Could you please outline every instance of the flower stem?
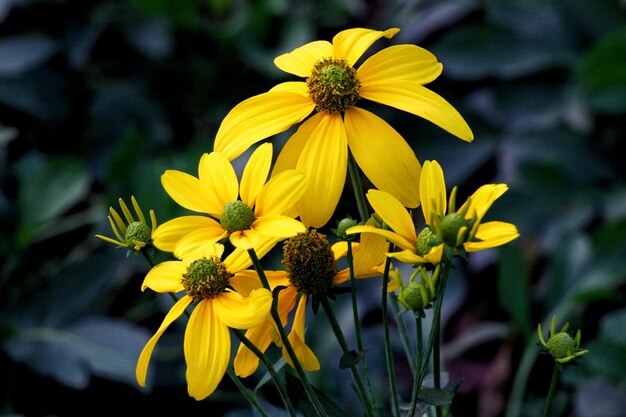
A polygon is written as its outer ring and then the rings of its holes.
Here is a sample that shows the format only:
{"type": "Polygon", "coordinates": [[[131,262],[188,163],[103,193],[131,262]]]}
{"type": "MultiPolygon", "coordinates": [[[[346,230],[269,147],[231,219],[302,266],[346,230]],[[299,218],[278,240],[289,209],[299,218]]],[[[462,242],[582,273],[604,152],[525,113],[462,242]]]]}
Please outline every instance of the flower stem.
{"type": "Polygon", "coordinates": [[[416,374],[416,369],[419,369],[419,364],[417,368],[415,365],[415,360],[413,357],[413,350],[411,344],[409,340],[409,335],[407,327],[405,322],[401,315],[400,308],[396,297],[392,295],[390,305],[397,323],[400,339],[411,371],[411,375],[415,378],[416,374]]]}
{"type": "MultiPolygon", "coordinates": [[[[441,352],[440,354],[441,346],[441,330],[440,319],[436,321],[435,335],[433,349],[433,376],[434,388],[438,391],[441,387],[441,352]]],[[[437,405],[435,410],[436,414],[436,417],[442,417],[442,407],[437,405]]],[[[435,323],[432,325],[435,326],[435,323]]]]}
{"type": "Polygon", "coordinates": [[[348,159],[348,167],[350,178],[351,180],[360,217],[362,222],[365,222],[369,217],[369,212],[357,164],[351,152],[349,152],[348,159]]]}
{"type": "MultiPolygon", "coordinates": [[[[237,387],[242,394],[255,409],[257,410],[261,417],[270,417],[264,410],[254,394],[247,389],[240,380],[239,378],[229,366],[227,369],[227,373],[233,382],[237,387]]],[[[290,412],[289,415],[291,416],[295,416],[295,413],[290,412]]]]}
{"type": "Polygon", "coordinates": [[[553,370],[552,378],[543,413],[543,417],[549,417],[549,409],[550,409],[554,394],[556,390],[558,380],[560,371],[556,363],[553,370]]]}
{"type": "Polygon", "coordinates": [[[272,364],[262,351],[259,350],[245,335],[240,329],[232,329],[235,336],[264,363],[267,368],[288,412],[289,416],[295,417],[296,413],[290,400],[287,391],[275,370],[272,364]]]}
{"type": "MultiPolygon", "coordinates": [[[[396,378],[394,368],[394,364],[389,331],[388,314],[387,306],[388,292],[388,287],[389,271],[391,263],[391,258],[387,257],[383,272],[381,299],[381,309],[384,337],[384,341],[386,360],[387,369],[389,380],[391,395],[392,411],[392,415],[399,417],[400,415],[399,401],[396,383],[396,378]]],[[[389,244],[389,251],[391,251],[393,244],[389,244]]]]}
{"type": "MultiPolygon", "coordinates": [[[[304,370],[301,365],[289,340],[281,321],[276,302],[272,302],[271,314],[276,324],[280,334],[282,342],[290,357],[299,376],[308,398],[318,415],[322,417],[326,417],[326,413],[324,410],[307,378],[304,370]]],[[[259,277],[263,287],[271,291],[271,289],[263,268],[258,258],[254,249],[248,249],[248,253],[255,269],[259,277]]]]}
{"type": "MultiPolygon", "coordinates": [[[[417,370],[421,369],[423,358],[423,336],[422,321],[422,317],[416,315],[416,343],[417,353],[414,367],[417,370]]],[[[417,376],[417,371],[414,375],[417,376]]]]}
{"type": "MultiPolygon", "coordinates": [[[[375,408],[373,405],[373,401],[366,391],[360,376],[355,365],[351,365],[350,368],[351,373],[357,387],[358,392],[364,407],[365,415],[373,417],[377,415],[375,408]]],[[[328,318],[334,333],[344,354],[348,353],[349,349],[345,338],[327,298],[326,296],[321,297],[321,303],[328,318]]]]}

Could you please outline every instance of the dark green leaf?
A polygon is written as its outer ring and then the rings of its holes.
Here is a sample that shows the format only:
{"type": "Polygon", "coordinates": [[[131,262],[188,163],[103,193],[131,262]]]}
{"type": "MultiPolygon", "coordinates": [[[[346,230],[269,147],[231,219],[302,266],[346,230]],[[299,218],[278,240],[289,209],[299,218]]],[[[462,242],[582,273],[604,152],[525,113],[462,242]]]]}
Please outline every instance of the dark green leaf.
{"type": "Polygon", "coordinates": [[[532,337],[533,331],[533,326],[531,320],[529,305],[529,301],[527,297],[530,271],[527,263],[518,247],[514,245],[506,245],[499,249],[498,253],[499,257],[498,262],[499,267],[498,278],[498,288],[500,304],[511,316],[513,319],[522,330],[526,338],[532,337]]]}
{"type": "Polygon", "coordinates": [[[361,361],[363,357],[363,352],[349,351],[342,355],[339,364],[339,369],[347,369],[352,367],[356,365],[361,361]]]}
{"type": "MultiPolygon", "coordinates": [[[[317,413],[308,398],[305,390],[300,379],[289,372],[286,372],[285,374],[288,393],[296,408],[297,408],[302,412],[305,417],[316,417],[317,413]]],[[[313,387],[313,390],[322,406],[328,417],[347,417],[351,415],[342,409],[338,404],[317,389],[313,387]]]]}

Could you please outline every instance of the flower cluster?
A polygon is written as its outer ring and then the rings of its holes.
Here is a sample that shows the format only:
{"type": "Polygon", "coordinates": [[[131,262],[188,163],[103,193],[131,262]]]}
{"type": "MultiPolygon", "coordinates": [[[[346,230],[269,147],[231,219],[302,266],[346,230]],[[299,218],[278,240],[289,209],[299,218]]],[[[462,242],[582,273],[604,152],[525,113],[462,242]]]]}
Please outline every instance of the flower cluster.
{"type": "MultiPolygon", "coordinates": [[[[361,60],[372,44],[383,38],[392,38],[400,29],[376,30],[358,28],[341,31],[330,41],[314,41],[275,58],[277,68],[304,80],[284,82],[239,103],[225,116],[216,134],[213,151],[201,155],[196,176],[176,170],[165,170],[160,180],[166,193],[189,214],[166,221],[157,227],[152,210],[150,229],[133,197],[138,222],[120,199],[127,226],[112,208],[109,219],[117,240],[98,236],[106,241],[138,251],[148,243],[172,258],[152,266],[141,288],[174,295],[177,300],[139,356],[136,371],[137,382],[145,386],[150,358],[159,338],[176,319],[186,313],[189,317],[183,342],[189,395],[198,400],[209,397],[229,369],[232,333],[242,341],[233,362],[233,379],[253,375],[262,361],[274,376],[274,368],[264,354],[273,345],[280,349],[286,363],[296,369],[315,412],[325,415],[306,379],[305,371],[317,371],[321,366],[312,348],[305,343],[307,305],[324,308],[344,354],[342,367],[350,368],[367,416],[377,415],[370,391],[362,381],[356,364],[364,364],[365,349],[349,350],[328,300],[344,292],[352,292],[356,332],[360,327],[355,292],[355,279],[382,278],[384,312],[387,292],[399,292],[391,298],[424,319],[423,310],[433,308],[438,315],[452,258],[505,244],[520,235],[512,223],[483,220],[492,204],[508,190],[506,184],[488,184],[479,188],[457,209],[457,188],[448,193],[442,168],[437,161],[426,161],[422,166],[409,144],[390,124],[361,106],[368,100],[425,118],[460,139],[470,142],[474,136],[462,116],[443,98],[424,86],[440,76],[443,67],[433,54],[415,45],[391,45],[361,60]],[[349,218],[337,223],[335,241],[321,231],[332,220],[350,169],[361,221],[349,218]],[[280,243],[283,251],[282,270],[265,270],[259,260],[280,243]],[[299,124],[274,161],[273,145],[265,140],[299,124]],[[391,262],[411,264],[416,270],[406,284],[391,262]],[[248,149],[252,150],[240,178],[232,163],[248,149]],[[375,188],[363,191],[357,179],[362,173],[375,188]],[[412,211],[421,205],[422,219],[414,220],[412,211]]],[[[392,391],[391,408],[398,414],[397,393],[392,391]]],[[[289,415],[295,415],[288,396],[282,395],[289,415]]],[[[417,369],[414,376],[419,390],[424,374],[417,369]]],[[[285,394],[280,377],[273,380],[281,394],[285,394]]],[[[425,370],[427,356],[417,364],[425,370]]]]}

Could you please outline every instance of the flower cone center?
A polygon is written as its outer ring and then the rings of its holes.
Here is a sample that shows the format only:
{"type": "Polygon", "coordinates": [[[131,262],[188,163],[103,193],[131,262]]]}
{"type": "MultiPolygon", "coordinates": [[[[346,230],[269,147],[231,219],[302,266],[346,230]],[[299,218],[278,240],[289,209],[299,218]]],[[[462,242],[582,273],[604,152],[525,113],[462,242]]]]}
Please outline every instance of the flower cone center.
{"type": "Polygon", "coordinates": [[[546,344],[552,356],[556,359],[562,359],[572,355],[577,349],[576,344],[574,340],[570,335],[565,332],[561,332],[555,334],[548,340],[546,344]]]}
{"type": "Polygon", "coordinates": [[[359,93],[360,83],[358,80],[356,70],[349,65],[345,60],[334,58],[326,58],[317,62],[312,71],[311,76],[307,78],[306,83],[309,90],[309,95],[316,105],[317,111],[342,112],[355,104],[360,98],[359,93]]]}
{"type": "Polygon", "coordinates": [[[290,282],[300,291],[308,295],[318,295],[326,293],[332,286],[334,277],[337,273],[338,268],[335,261],[331,246],[324,235],[314,230],[308,230],[307,232],[299,234],[285,241],[283,249],[284,253],[283,265],[288,273],[290,282]]]}
{"type": "Polygon", "coordinates": [[[239,200],[228,202],[225,206],[224,206],[220,220],[221,225],[230,233],[238,231],[248,230],[254,221],[254,213],[246,204],[239,200]]]}
{"type": "Polygon", "coordinates": [[[125,236],[125,242],[129,247],[134,248],[136,244],[133,242],[142,242],[147,244],[150,240],[151,236],[151,228],[144,223],[136,221],[129,224],[126,229],[125,236]]]}
{"type": "Polygon", "coordinates": [[[218,294],[225,291],[233,274],[227,271],[226,267],[219,258],[202,258],[192,262],[188,267],[187,271],[183,276],[182,283],[188,295],[192,297],[195,301],[206,298],[213,298],[218,294]]]}
{"type": "Polygon", "coordinates": [[[469,227],[470,223],[464,216],[457,212],[446,215],[442,220],[440,224],[441,228],[443,242],[449,245],[455,247],[463,243],[461,238],[459,240],[459,231],[463,228],[469,227]]]}
{"type": "Polygon", "coordinates": [[[432,247],[436,246],[441,243],[439,238],[431,229],[427,226],[422,229],[422,231],[417,235],[416,253],[421,256],[424,256],[429,253],[432,247]]]}

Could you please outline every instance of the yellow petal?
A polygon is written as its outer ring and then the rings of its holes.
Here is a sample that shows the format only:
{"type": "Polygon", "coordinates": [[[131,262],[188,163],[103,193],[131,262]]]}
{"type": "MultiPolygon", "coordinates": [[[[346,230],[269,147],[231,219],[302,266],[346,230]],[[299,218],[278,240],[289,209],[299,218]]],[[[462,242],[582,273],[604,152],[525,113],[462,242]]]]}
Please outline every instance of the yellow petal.
{"type": "Polygon", "coordinates": [[[411,113],[426,119],[459,138],[468,142],[473,140],[473,134],[466,122],[456,109],[442,97],[422,86],[409,81],[399,80],[389,80],[384,82],[379,82],[362,85],[359,93],[361,97],[411,113]]]}
{"type": "Polygon", "coordinates": [[[466,218],[475,220],[480,222],[493,203],[508,190],[508,186],[505,184],[489,184],[479,187],[458,211],[462,212],[467,206],[467,212],[465,216],[466,218]]]}
{"type": "Polygon", "coordinates": [[[260,233],[264,235],[271,236],[282,239],[291,237],[299,233],[304,233],[306,229],[302,222],[286,216],[273,215],[275,216],[267,216],[256,219],[253,224],[253,228],[260,233]]]}
{"type": "Polygon", "coordinates": [[[203,216],[181,216],[168,221],[158,226],[152,234],[153,244],[162,251],[173,252],[180,240],[187,235],[198,230],[204,230],[213,231],[216,235],[218,230],[220,234],[223,233],[223,229],[219,223],[209,217],[203,216]]]}
{"type": "Polygon", "coordinates": [[[272,177],[263,187],[258,195],[254,211],[256,217],[280,215],[291,209],[300,199],[304,193],[307,187],[306,176],[301,172],[294,170],[288,170],[279,173],[272,177]]]}
{"type": "MultiPolygon", "coordinates": [[[[248,295],[253,289],[263,288],[259,277],[256,271],[251,269],[238,272],[234,277],[230,279],[230,286],[238,292],[244,295],[248,295]]],[[[279,285],[284,286],[290,285],[287,273],[284,271],[277,271],[265,270],[264,273],[272,289],[279,285]]]]}
{"type": "Polygon", "coordinates": [[[413,243],[414,248],[417,241],[415,226],[411,217],[407,209],[392,195],[384,191],[372,189],[367,192],[367,198],[373,209],[392,230],[408,241],[413,243]]]}
{"type": "Polygon", "coordinates": [[[144,347],[138,359],[136,367],[136,380],[140,386],[145,386],[149,362],[156,343],[160,337],[172,322],[182,315],[186,308],[193,300],[190,296],[183,296],[180,300],[175,303],[165,317],[161,325],[157,331],[147,343],[144,347]]]}
{"type": "Polygon", "coordinates": [[[248,230],[232,232],[229,236],[229,239],[235,248],[244,249],[244,250],[253,249],[258,242],[261,236],[261,233],[255,230],[248,229],[248,230]]]}
{"type": "Polygon", "coordinates": [[[196,400],[201,400],[207,397],[217,388],[227,369],[230,357],[230,336],[228,328],[218,317],[213,310],[213,300],[204,299],[196,307],[192,313],[186,328],[184,339],[184,353],[187,366],[186,377],[188,385],[188,394],[196,400]]]}
{"type": "Polygon", "coordinates": [[[367,276],[371,276],[373,269],[386,261],[386,254],[388,247],[388,243],[384,237],[373,233],[365,233],[360,235],[360,245],[354,249],[354,271],[355,277],[367,276]]]}
{"type": "MultiPolygon", "coordinates": [[[[251,375],[257,370],[259,363],[259,358],[241,342],[238,348],[237,353],[233,363],[235,374],[241,378],[247,377],[251,375]]],[[[266,319],[263,323],[246,331],[245,335],[248,340],[262,352],[265,352],[272,340],[271,336],[273,329],[270,321],[266,319]]]]}
{"type": "Polygon", "coordinates": [[[268,92],[289,92],[304,96],[308,95],[309,90],[305,82],[301,81],[291,81],[287,82],[280,83],[271,88],[268,92]]]}
{"type": "Polygon", "coordinates": [[[410,264],[427,263],[425,258],[409,250],[406,250],[398,252],[392,252],[388,253],[389,257],[396,259],[401,262],[410,264]]]}
{"type": "Polygon", "coordinates": [[[272,143],[266,142],[258,147],[251,155],[243,171],[239,193],[243,202],[249,207],[253,207],[257,196],[264,184],[270,171],[272,160],[272,143]]]}
{"type": "MultiPolygon", "coordinates": [[[[305,314],[307,297],[302,295],[298,304],[291,331],[288,338],[293,348],[295,354],[303,369],[309,371],[320,370],[320,364],[312,350],[306,345],[304,340],[305,330],[305,314]]],[[[283,356],[288,364],[293,367],[294,365],[288,352],[284,346],[283,349],[283,356]]]]}
{"type": "Polygon", "coordinates": [[[228,235],[227,231],[217,222],[212,228],[198,229],[188,234],[179,240],[173,252],[176,257],[180,259],[197,254],[203,253],[207,245],[212,245],[218,242],[228,235]]]}
{"type": "Polygon", "coordinates": [[[296,169],[304,173],[308,181],[308,187],[298,204],[298,212],[303,223],[307,226],[319,228],[325,225],[332,216],[343,191],[346,176],[348,152],[345,128],[340,113],[326,113],[323,117],[302,151],[296,169]]]}
{"type": "Polygon", "coordinates": [[[161,177],[161,182],[164,189],[173,200],[181,206],[192,211],[208,213],[213,215],[217,215],[221,214],[221,207],[213,190],[203,183],[197,178],[186,173],[175,170],[167,170],[161,177]]]}
{"type": "Polygon", "coordinates": [[[339,32],[333,39],[334,57],[345,58],[349,65],[353,66],[363,54],[374,42],[383,37],[390,38],[400,31],[396,28],[389,29],[385,31],[379,31],[361,28],[354,28],[339,32]]]}
{"type": "Polygon", "coordinates": [[[480,224],[475,237],[482,241],[476,242],[468,242],[463,245],[468,252],[473,252],[489,248],[500,246],[509,242],[519,237],[519,233],[515,225],[504,222],[494,221],[480,224]]]}
{"type": "Polygon", "coordinates": [[[416,242],[412,242],[406,239],[399,234],[388,230],[380,229],[367,225],[361,225],[352,227],[346,231],[347,234],[364,233],[373,233],[384,237],[390,242],[403,249],[408,250],[415,252],[416,248],[416,242]]]}
{"type": "Polygon", "coordinates": [[[423,215],[425,220],[428,225],[433,225],[437,216],[441,216],[445,215],[447,208],[446,186],[443,171],[437,161],[427,161],[423,164],[420,182],[420,197],[423,215]]]}
{"type": "Polygon", "coordinates": [[[241,329],[248,329],[258,325],[264,321],[269,313],[272,301],[272,294],[263,288],[250,291],[250,296],[245,296],[233,291],[228,291],[220,294],[213,299],[214,311],[221,321],[229,327],[241,329]]]}
{"type": "Polygon", "coordinates": [[[316,113],[304,122],[288,140],[283,147],[276,161],[272,172],[272,176],[289,169],[295,169],[298,160],[307,142],[325,115],[322,113],[316,113]]]}
{"type": "Polygon", "coordinates": [[[415,45],[394,45],[383,49],[370,57],[357,69],[357,76],[362,86],[371,83],[383,82],[396,79],[408,81],[418,84],[424,85],[434,80],[441,74],[443,67],[434,55],[428,51],[415,45]]]}
{"type": "Polygon", "coordinates": [[[170,292],[175,293],[183,290],[182,282],[182,277],[187,271],[187,267],[181,261],[166,261],[158,264],[149,271],[143,281],[141,290],[143,291],[148,288],[160,293],[170,292]]]}
{"type": "MultiPolygon", "coordinates": [[[[227,265],[228,271],[234,274],[244,270],[251,266],[252,264],[250,257],[248,253],[248,249],[242,248],[236,248],[224,259],[224,263],[227,265]]],[[[254,251],[259,259],[266,255],[279,241],[279,239],[270,236],[260,235],[254,246],[254,251]]]]}
{"type": "Polygon", "coordinates": [[[282,54],[274,59],[274,64],[283,71],[301,77],[308,77],[311,73],[315,63],[322,58],[333,56],[333,46],[327,41],[321,40],[311,42],[299,47],[288,53],[282,54]]]}
{"type": "Polygon", "coordinates": [[[419,180],[421,167],[412,149],[404,139],[384,120],[365,110],[354,107],[345,112],[345,123],[349,146],[358,165],[374,185],[380,190],[388,192],[398,199],[405,207],[416,208],[419,204],[419,180]]]}
{"type": "Polygon", "coordinates": [[[217,152],[212,152],[209,154],[204,154],[201,159],[199,165],[199,180],[208,186],[207,187],[213,190],[217,199],[216,203],[220,208],[220,213],[209,213],[221,218],[221,211],[225,204],[238,199],[239,191],[239,183],[236,172],[228,159],[223,155],[217,152]]]}
{"type": "MultiPolygon", "coordinates": [[[[331,247],[332,253],[333,251],[335,261],[336,261],[341,258],[347,256],[348,246],[348,242],[346,241],[338,241],[334,243],[333,243],[331,247]]],[[[352,245],[352,249],[354,253],[355,250],[355,246],[357,246],[359,242],[353,242],[352,245]]]]}
{"type": "Polygon", "coordinates": [[[228,159],[233,160],[255,143],[266,138],[286,130],[294,124],[300,122],[314,110],[315,103],[308,97],[288,92],[267,92],[242,101],[231,110],[222,121],[215,138],[214,150],[223,153],[228,159]]]}

